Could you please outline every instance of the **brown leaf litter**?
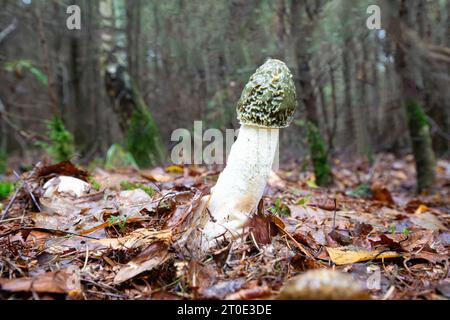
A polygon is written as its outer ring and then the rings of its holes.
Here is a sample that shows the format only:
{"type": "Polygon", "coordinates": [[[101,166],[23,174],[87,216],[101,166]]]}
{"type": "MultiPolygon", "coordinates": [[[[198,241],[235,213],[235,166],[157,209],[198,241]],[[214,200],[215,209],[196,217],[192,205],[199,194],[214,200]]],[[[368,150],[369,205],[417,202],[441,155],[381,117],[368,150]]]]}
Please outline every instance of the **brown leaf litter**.
{"type": "Polygon", "coordinates": [[[68,299],[358,299],[427,299],[448,298],[450,223],[450,161],[438,160],[436,193],[413,195],[414,165],[410,158],[396,159],[390,155],[380,155],[372,168],[363,163],[335,163],[333,171],[335,186],[328,189],[314,187],[312,172],[299,172],[295,164],[292,170],[281,170],[270,178],[265,197],[252,217],[241,241],[231,242],[205,256],[200,253],[193,238],[199,233],[197,212],[202,211],[206,203],[202,199],[214,184],[218,171],[194,166],[175,166],[139,171],[134,169],[115,171],[96,170],[93,177],[101,186],[100,190],[92,189],[79,197],[58,194],[45,200],[43,186],[50,179],[63,175],[90,182],[89,174],[68,162],[47,166],[41,163],[31,171],[20,176],[22,182],[14,196],[4,202],[8,210],[5,221],[0,221],[0,298],[16,299],[43,297],[51,299],[62,295],[68,299]],[[124,180],[135,182],[154,191],[148,194],[141,189],[124,190],[120,183],[124,180]]]}

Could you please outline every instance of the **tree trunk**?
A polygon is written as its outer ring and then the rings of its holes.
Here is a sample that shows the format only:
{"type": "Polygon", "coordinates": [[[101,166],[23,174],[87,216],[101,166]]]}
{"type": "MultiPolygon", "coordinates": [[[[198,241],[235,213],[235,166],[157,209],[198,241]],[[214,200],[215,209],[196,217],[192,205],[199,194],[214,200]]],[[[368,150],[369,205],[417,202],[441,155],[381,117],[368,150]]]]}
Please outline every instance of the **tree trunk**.
{"type": "MultiPolygon", "coordinates": [[[[317,108],[317,101],[314,90],[312,72],[310,64],[311,58],[308,48],[309,43],[306,39],[308,35],[312,34],[314,25],[311,21],[307,21],[305,16],[302,17],[302,13],[309,8],[305,7],[296,0],[291,0],[291,31],[295,38],[296,44],[295,48],[297,61],[297,83],[300,90],[299,97],[306,109],[307,125],[307,138],[312,162],[317,184],[321,186],[326,186],[332,183],[331,169],[329,163],[327,149],[323,138],[319,128],[319,120],[317,108]]],[[[316,15],[319,9],[315,8],[316,15]]]]}
{"type": "Polygon", "coordinates": [[[350,40],[348,40],[345,46],[347,49],[343,51],[342,58],[342,67],[344,87],[344,107],[342,113],[344,117],[344,139],[347,143],[347,147],[351,149],[347,151],[353,152],[354,146],[351,142],[355,139],[356,135],[354,123],[353,111],[352,94],[352,81],[351,60],[349,46],[350,48],[350,40]]]}
{"type": "Polygon", "coordinates": [[[367,71],[367,65],[369,57],[365,34],[362,34],[360,41],[362,55],[360,55],[359,64],[358,80],[359,92],[359,104],[355,106],[356,119],[358,152],[368,158],[370,163],[372,160],[372,153],[371,142],[369,138],[369,134],[373,129],[372,125],[373,121],[371,116],[373,113],[369,106],[371,102],[367,88],[370,80],[369,79],[367,71]]]}
{"type": "Polygon", "coordinates": [[[405,40],[404,35],[405,28],[411,28],[414,23],[415,17],[410,7],[413,1],[408,1],[402,0],[398,12],[398,20],[392,19],[390,22],[389,31],[397,43],[397,49],[395,59],[395,66],[401,80],[401,85],[403,101],[408,119],[409,132],[416,164],[418,191],[421,192],[429,190],[433,187],[435,180],[435,155],[432,146],[432,141],[428,122],[422,106],[423,104],[423,88],[420,69],[421,63],[420,58],[417,53],[417,49],[405,40]]]}
{"type": "MultiPolygon", "coordinates": [[[[117,44],[115,34],[108,34],[105,27],[102,36],[105,42],[103,46],[105,57],[107,67],[105,71],[104,79],[106,91],[109,97],[112,107],[118,118],[119,125],[126,139],[126,145],[128,150],[133,156],[137,164],[141,167],[147,167],[155,165],[159,163],[165,159],[165,149],[160,136],[159,130],[134,80],[130,76],[128,72],[129,66],[124,65],[125,61],[121,61],[120,56],[124,54],[117,44]]],[[[103,0],[103,18],[105,21],[105,26],[115,26],[114,3],[107,0],[103,0]]],[[[128,30],[128,36],[132,37],[133,31],[128,30]]],[[[126,26],[131,28],[131,20],[126,26]]]]}
{"type": "Polygon", "coordinates": [[[378,148],[379,138],[381,137],[382,129],[383,116],[383,112],[381,104],[381,99],[380,88],[381,90],[380,81],[380,77],[378,67],[380,61],[379,54],[380,56],[379,50],[380,42],[377,35],[375,35],[372,42],[374,45],[370,47],[373,53],[373,57],[371,60],[371,69],[373,88],[373,95],[374,115],[372,119],[374,123],[375,141],[373,141],[376,149],[378,148]]]}
{"type": "Polygon", "coordinates": [[[422,108],[414,99],[411,99],[406,101],[406,106],[408,118],[408,123],[412,146],[416,164],[418,187],[419,192],[425,191],[431,188],[435,182],[435,156],[432,147],[432,143],[429,126],[426,115],[422,108]]]}

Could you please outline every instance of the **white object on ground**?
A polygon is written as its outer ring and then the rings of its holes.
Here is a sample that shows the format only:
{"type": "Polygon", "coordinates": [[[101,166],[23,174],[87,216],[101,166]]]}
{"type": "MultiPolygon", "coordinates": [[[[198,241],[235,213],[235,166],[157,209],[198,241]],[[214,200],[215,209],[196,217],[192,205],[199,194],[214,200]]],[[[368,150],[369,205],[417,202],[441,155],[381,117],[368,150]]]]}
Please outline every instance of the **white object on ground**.
{"type": "Polygon", "coordinates": [[[56,192],[74,197],[80,197],[86,194],[90,191],[90,185],[86,182],[82,180],[73,177],[67,176],[60,176],[51,179],[45,183],[43,187],[45,191],[43,197],[49,198],[55,195],[56,192]]]}

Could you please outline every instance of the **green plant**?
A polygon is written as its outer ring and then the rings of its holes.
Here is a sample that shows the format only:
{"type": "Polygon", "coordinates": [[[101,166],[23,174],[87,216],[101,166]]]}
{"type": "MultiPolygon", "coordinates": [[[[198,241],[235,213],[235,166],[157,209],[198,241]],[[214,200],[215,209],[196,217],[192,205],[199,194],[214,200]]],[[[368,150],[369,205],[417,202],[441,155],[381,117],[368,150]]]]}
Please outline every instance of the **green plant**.
{"type": "Polygon", "coordinates": [[[426,114],[421,106],[417,102],[411,101],[407,103],[408,118],[410,122],[412,127],[420,129],[421,128],[425,126],[428,127],[430,126],[429,122],[427,118],[426,114]]]}
{"type": "Polygon", "coordinates": [[[164,151],[161,142],[158,128],[151,115],[148,111],[135,111],[132,115],[129,128],[127,134],[127,150],[132,154],[134,159],[139,167],[149,167],[158,164],[164,156],[164,151]]]}
{"type": "Polygon", "coordinates": [[[66,128],[61,118],[56,115],[52,120],[48,121],[47,126],[47,133],[49,142],[38,141],[37,145],[41,147],[56,161],[61,161],[68,160],[74,155],[75,151],[74,143],[74,139],[72,135],[66,128]]]}
{"type": "Polygon", "coordinates": [[[123,180],[120,185],[123,190],[131,190],[140,189],[147,193],[148,195],[152,197],[153,196],[155,192],[154,189],[144,184],[140,183],[133,183],[129,181],[123,180]]]}
{"type": "Polygon", "coordinates": [[[282,203],[282,199],[278,197],[275,203],[275,206],[268,209],[270,213],[280,216],[290,216],[290,211],[289,207],[282,203]]]}
{"type": "Polygon", "coordinates": [[[14,184],[10,182],[0,182],[0,200],[6,199],[13,191],[14,189],[14,184]]]}
{"type": "Polygon", "coordinates": [[[369,196],[371,192],[370,190],[370,186],[367,184],[364,183],[359,185],[353,189],[347,192],[347,195],[358,198],[365,198],[369,196]]]}
{"type": "Polygon", "coordinates": [[[108,149],[105,164],[105,168],[109,170],[114,169],[128,167],[139,168],[131,153],[125,151],[123,147],[118,144],[114,144],[108,149]]]}
{"type": "Polygon", "coordinates": [[[306,182],[307,186],[313,189],[315,189],[319,188],[315,181],[313,180],[307,180],[306,182]]]}
{"type": "MultiPolygon", "coordinates": [[[[388,232],[392,234],[393,235],[397,233],[397,226],[395,224],[391,224],[388,228],[388,232]]],[[[402,232],[403,235],[407,236],[409,235],[411,231],[407,228],[405,227],[402,232]]]]}
{"type": "Polygon", "coordinates": [[[411,142],[416,166],[418,190],[419,192],[428,191],[434,188],[436,178],[436,174],[435,170],[436,166],[436,156],[433,149],[433,143],[430,131],[430,125],[426,114],[422,106],[418,103],[414,101],[408,101],[406,104],[406,108],[411,142]]]}
{"type": "Polygon", "coordinates": [[[8,158],[6,153],[5,151],[0,149],[0,174],[5,173],[7,169],[7,162],[8,158]]]}
{"type": "Polygon", "coordinates": [[[332,180],[331,169],[328,162],[328,156],[326,148],[325,142],[318,128],[311,122],[307,122],[307,138],[311,157],[313,165],[316,178],[316,183],[320,186],[327,186],[331,184],[332,180]]]}
{"type": "Polygon", "coordinates": [[[301,198],[297,201],[297,205],[304,206],[305,206],[311,201],[312,195],[313,194],[307,194],[306,196],[301,198]]]}
{"type": "Polygon", "coordinates": [[[295,122],[294,123],[299,126],[301,127],[305,127],[306,123],[305,120],[301,119],[297,119],[293,121],[295,122]]]}
{"type": "Polygon", "coordinates": [[[88,180],[91,185],[93,189],[99,191],[101,188],[100,182],[96,181],[92,176],[88,178],[88,180]]]}
{"type": "Polygon", "coordinates": [[[12,72],[16,72],[16,74],[20,75],[25,71],[27,71],[33,75],[36,79],[40,83],[45,86],[49,85],[48,84],[48,79],[46,75],[39,69],[29,60],[23,59],[19,60],[11,61],[5,63],[4,67],[5,71],[12,72]]]}
{"type": "Polygon", "coordinates": [[[127,218],[123,216],[110,216],[108,219],[108,224],[110,227],[116,225],[118,226],[120,231],[123,232],[125,231],[125,227],[127,222],[127,218]]]}
{"type": "Polygon", "coordinates": [[[174,207],[174,202],[169,198],[164,198],[166,199],[162,199],[159,203],[157,209],[158,212],[166,212],[171,211],[174,207]]]}
{"type": "Polygon", "coordinates": [[[395,234],[396,232],[396,226],[397,225],[393,224],[389,226],[388,230],[391,234],[395,234]]]}

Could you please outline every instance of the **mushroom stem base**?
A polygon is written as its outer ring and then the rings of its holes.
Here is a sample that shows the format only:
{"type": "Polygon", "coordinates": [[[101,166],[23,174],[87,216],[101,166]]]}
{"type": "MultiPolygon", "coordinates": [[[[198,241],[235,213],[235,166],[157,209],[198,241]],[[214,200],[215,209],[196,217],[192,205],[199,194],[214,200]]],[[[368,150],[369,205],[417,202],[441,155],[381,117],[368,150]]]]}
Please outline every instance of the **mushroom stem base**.
{"type": "Polygon", "coordinates": [[[264,128],[247,125],[242,125],[239,131],[238,138],[231,148],[226,167],[219,177],[216,185],[212,188],[208,208],[211,217],[203,229],[204,240],[202,247],[207,249],[216,244],[216,240],[223,239],[223,235],[227,239],[237,238],[241,235],[251,213],[256,209],[263,194],[271,171],[278,146],[279,129],[273,128],[264,128]]]}

